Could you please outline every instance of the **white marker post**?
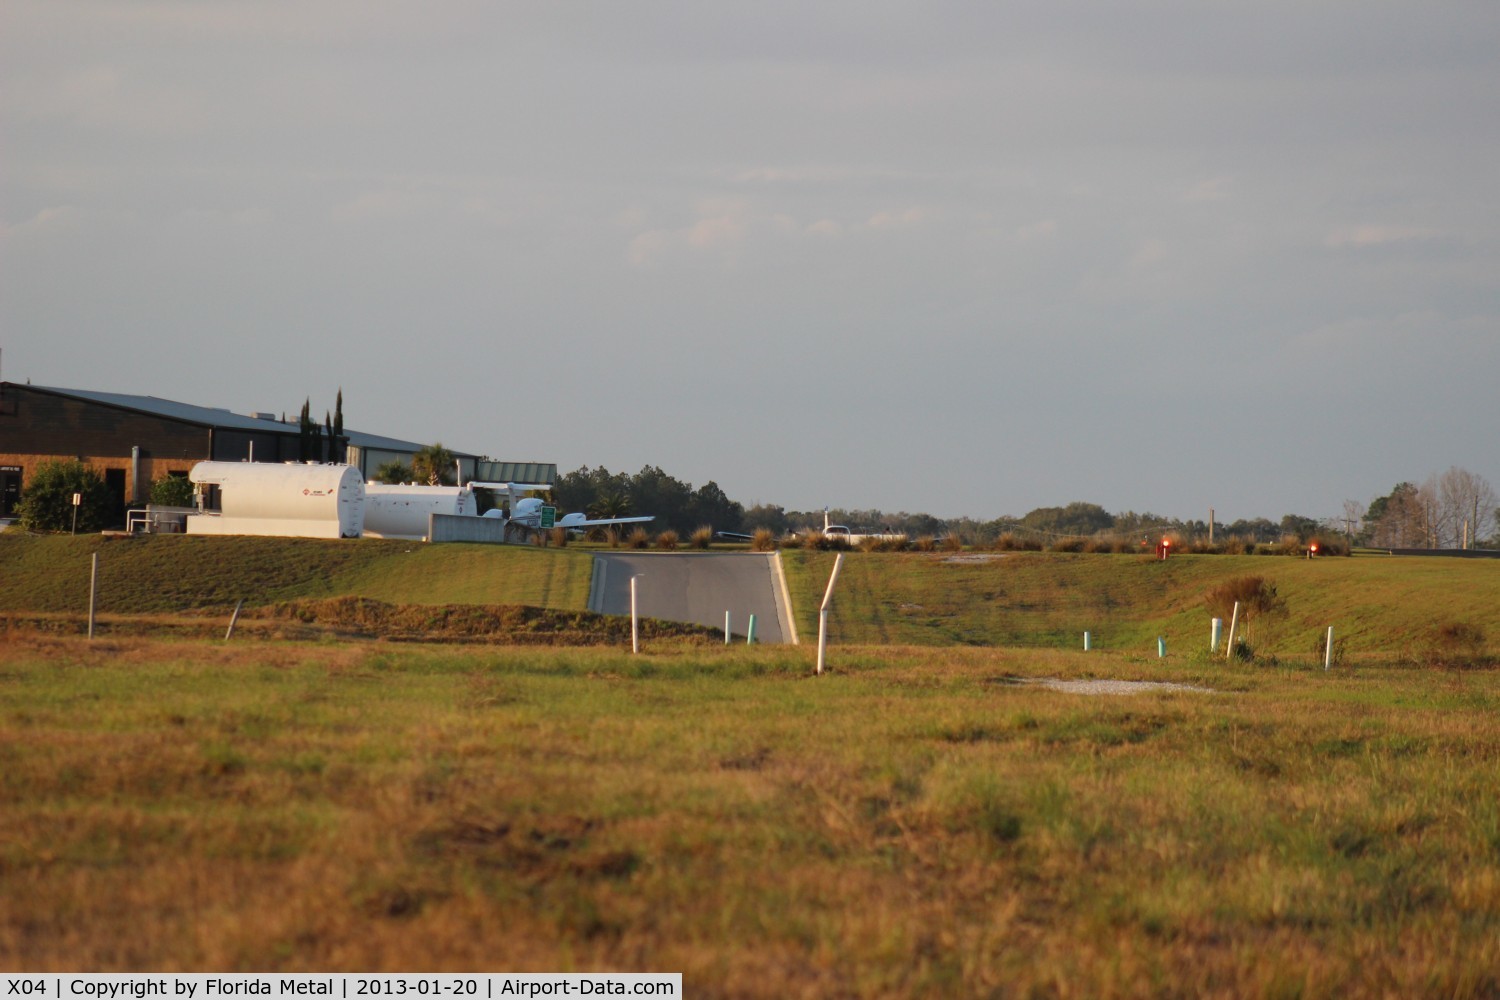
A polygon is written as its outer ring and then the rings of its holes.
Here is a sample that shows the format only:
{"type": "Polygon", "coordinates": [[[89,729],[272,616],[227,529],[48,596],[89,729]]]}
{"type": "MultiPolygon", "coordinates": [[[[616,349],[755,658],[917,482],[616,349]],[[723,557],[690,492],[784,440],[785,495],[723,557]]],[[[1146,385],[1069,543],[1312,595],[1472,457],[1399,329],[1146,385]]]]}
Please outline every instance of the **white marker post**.
{"type": "Polygon", "coordinates": [[[1211,653],[1216,652],[1222,634],[1223,624],[1223,620],[1219,617],[1215,617],[1211,619],[1211,634],[1210,649],[1211,653]]]}
{"type": "Polygon", "coordinates": [[[73,509],[72,518],[72,534],[76,536],[76,527],[78,515],[78,510],[81,504],[81,493],[76,492],[72,494],[72,505],[73,509]]]}
{"type": "Polygon", "coordinates": [[[1233,655],[1234,645],[1238,614],[1241,603],[1237,601],[1234,603],[1226,648],[1226,660],[1230,659],[1233,655]]]}
{"type": "Polygon", "coordinates": [[[828,616],[831,601],[836,581],[839,575],[844,557],[844,553],[840,552],[836,557],[834,566],[819,611],[819,630],[816,669],[816,674],[821,675],[824,671],[826,656],[828,616]]]}
{"type": "Polygon", "coordinates": [[[731,642],[731,612],[726,609],[725,616],[724,637],[725,645],[728,646],[731,642]]]}
{"type": "Polygon", "coordinates": [[[1333,626],[1328,626],[1325,643],[1325,659],[1324,666],[1325,672],[1330,670],[1333,650],[1333,626]]]}
{"type": "Polygon", "coordinates": [[[90,591],[88,615],[88,629],[87,636],[91,641],[94,636],[97,583],[98,553],[93,553],[91,559],[90,591]]]}
{"type": "Polygon", "coordinates": [[[630,603],[632,654],[639,654],[639,635],[637,605],[637,581],[639,574],[632,576],[630,580],[630,603]]]}

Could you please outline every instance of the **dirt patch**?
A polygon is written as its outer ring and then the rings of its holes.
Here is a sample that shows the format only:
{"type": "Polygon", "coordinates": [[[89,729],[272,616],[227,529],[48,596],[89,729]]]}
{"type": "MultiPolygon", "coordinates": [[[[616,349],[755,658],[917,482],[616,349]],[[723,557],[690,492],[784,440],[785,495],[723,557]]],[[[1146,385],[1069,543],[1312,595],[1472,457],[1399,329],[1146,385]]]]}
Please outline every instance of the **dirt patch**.
{"type": "Polygon", "coordinates": [[[1079,680],[1065,680],[1054,678],[1027,678],[1014,677],[1002,679],[1005,684],[1036,686],[1059,692],[1086,695],[1128,695],[1162,691],[1181,691],[1211,694],[1221,693],[1214,689],[1174,682],[1113,680],[1107,679],[1079,680]]]}

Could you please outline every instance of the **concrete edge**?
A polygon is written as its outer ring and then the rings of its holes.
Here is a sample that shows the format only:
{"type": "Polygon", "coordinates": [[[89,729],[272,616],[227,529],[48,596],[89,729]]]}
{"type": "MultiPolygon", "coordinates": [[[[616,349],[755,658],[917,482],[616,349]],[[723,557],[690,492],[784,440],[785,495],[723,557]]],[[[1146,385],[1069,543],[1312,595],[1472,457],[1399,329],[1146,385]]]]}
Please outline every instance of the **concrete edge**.
{"type": "Polygon", "coordinates": [[[607,568],[607,560],[603,559],[596,553],[591,560],[591,577],[587,608],[590,612],[602,613],[602,606],[607,568]]]}
{"type": "Polygon", "coordinates": [[[795,645],[800,644],[782,564],[780,551],[770,553],[772,572],[777,592],[779,612],[782,617],[782,633],[788,644],[795,645]]]}

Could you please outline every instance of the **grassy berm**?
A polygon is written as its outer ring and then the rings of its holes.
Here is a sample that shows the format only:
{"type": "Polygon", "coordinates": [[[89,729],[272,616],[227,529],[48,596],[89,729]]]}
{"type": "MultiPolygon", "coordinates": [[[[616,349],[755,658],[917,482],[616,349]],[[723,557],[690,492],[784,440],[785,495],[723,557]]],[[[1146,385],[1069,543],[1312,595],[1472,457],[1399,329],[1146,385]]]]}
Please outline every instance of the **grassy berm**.
{"type": "Polygon", "coordinates": [[[1500,672],[1347,665],[1334,671],[1156,662],[1119,653],[835,647],[828,675],[813,678],[808,650],[711,646],[632,656],[620,652],[353,642],[212,642],[58,636],[0,630],[0,967],[10,971],[679,970],[692,997],[1497,996],[1500,982],[1500,672]],[[1177,680],[1208,688],[1087,697],[1022,682],[1039,677],[1177,680]]]}
{"type": "MultiPolygon", "coordinates": [[[[1159,636],[1173,658],[1204,656],[1212,614],[1205,596],[1228,581],[1254,576],[1275,591],[1278,607],[1241,621],[1238,635],[1261,661],[1321,662],[1326,629],[1333,625],[1338,658],[1382,657],[1425,663],[1458,657],[1473,661],[1500,658],[1500,560],[1363,556],[1312,560],[1285,557],[1179,556],[1163,562],[1136,554],[966,553],[849,553],[833,602],[831,632],[835,644],[1079,648],[1086,630],[1095,649],[1154,654],[1159,636]]],[[[90,555],[99,554],[99,609],[109,630],[146,628],[146,622],[124,623],[119,616],[181,616],[185,611],[224,618],[241,599],[249,609],[339,598],[364,598],[401,606],[520,606],[575,613],[586,609],[592,565],[592,549],[426,544],[398,541],[159,536],[127,539],[28,536],[12,530],[0,534],[0,614],[81,616],[88,607],[90,555]]],[[[800,550],[781,553],[800,635],[816,636],[816,611],[833,564],[833,554],[800,550]]],[[[175,630],[200,628],[202,623],[177,623],[175,630]]],[[[432,613],[414,609],[400,614],[418,618],[432,613]]]]}

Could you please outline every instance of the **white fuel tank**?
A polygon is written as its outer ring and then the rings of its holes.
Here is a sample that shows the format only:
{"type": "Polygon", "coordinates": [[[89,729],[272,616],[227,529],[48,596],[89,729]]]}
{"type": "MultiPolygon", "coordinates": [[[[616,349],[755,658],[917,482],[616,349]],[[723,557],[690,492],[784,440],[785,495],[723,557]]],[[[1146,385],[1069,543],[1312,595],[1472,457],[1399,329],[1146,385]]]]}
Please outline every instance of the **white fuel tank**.
{"type": "Polygon", "coordinates": [[[365,486],[366,498],[364,534],[371,537],[421,539],[428,535],[429,514],[462,515],[473,516],[477,514],[477,504],[472,490],[467,487],[413,485],[393,485],[370,483],[365,486]]]}
{"type": "Polygon", "coordinates": [[[186,519],[189,534],[244,534],[335,538],[359,536],[363,529],[366,503],[365,488],[357,469],[349,465],[200,462],[190,471],[189,478],[202,492],[205,487],[216,487],[217,511],[207,510],[186,519]]]}

